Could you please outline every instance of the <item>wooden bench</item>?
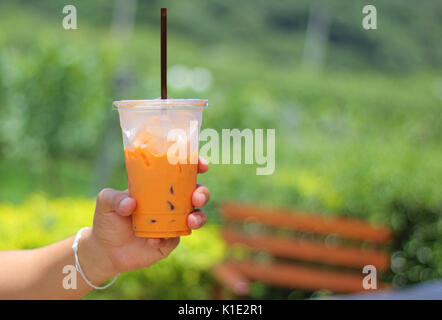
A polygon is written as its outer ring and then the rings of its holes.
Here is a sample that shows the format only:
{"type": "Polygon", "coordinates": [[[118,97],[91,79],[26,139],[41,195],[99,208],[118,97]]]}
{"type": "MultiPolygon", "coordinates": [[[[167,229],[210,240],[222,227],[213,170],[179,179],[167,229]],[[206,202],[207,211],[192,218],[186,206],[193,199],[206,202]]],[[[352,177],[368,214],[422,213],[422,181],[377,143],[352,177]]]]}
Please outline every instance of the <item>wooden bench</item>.
{"type": "MultiPolygon", "coordinates": [[[[311,291],[326,289],[335,293],[347,293],[363,291],[363,278],[367,275],[362,273],[363,266],[374,265],[378,274],[388,269],[390,258],[385,249],[393,238],[391,230],[383,226],[374,226],[362,220],[345,218],[331,218],[312,214],[282,210],[267,210],[255,206],[226,203],[220,207],[222,216],[226,223],[222,235],[232,254],[238,246],[250,257],[240,259],[231,257],[213,269],[213,275],[217,281],[214,290],[214,299],[220,299],[227,292],[236,297],[247,296],[252,281],[259,281],[272,286],[311,291]],[[256,258],[256,253],[264,253],[268,256],[263,262],[256,258]],[[246,231],[253,228],[252,232],[246,231]]],[[[391,285],[377,281],[377,288],[387,288],[391,285]]]]}

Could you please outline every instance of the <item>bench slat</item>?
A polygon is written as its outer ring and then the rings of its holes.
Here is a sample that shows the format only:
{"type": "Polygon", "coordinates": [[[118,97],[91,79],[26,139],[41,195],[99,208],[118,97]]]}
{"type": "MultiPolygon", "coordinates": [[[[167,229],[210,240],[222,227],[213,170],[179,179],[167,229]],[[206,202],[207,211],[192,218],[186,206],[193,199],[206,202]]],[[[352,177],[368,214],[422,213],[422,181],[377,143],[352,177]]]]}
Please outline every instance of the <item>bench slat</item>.
{"type": "Polygon", "coordinates": [[[263,250],[273,255],[280,257],[297,259],[312,262],[328,263],[334,265],[361,268],[367,265],[373,265],[379,270],[385,270],[389,265],[389,256],[381,251],[375,250],[362,250],[358,248],[354,248],[341,246],[333,247],[328,247],[322,243],[312,241],[292,239],[284,239],[280,237],[265,235],[252,235],[246,234],[230,229],[226,229],[222,231],[222,236],[228,244],[240,243],[255,249],[263,250]]]}
{"type": "Polygon", "coordinates": [[[230,291],[240,296],[248,294],[250,287],[250,283],[248,279],[242,275],[242,273],[227,263],[223,263],[223,264],[216,266],[212,271],[217,280],[225,287],[229,288],[230,291]]]}
{"type": "MultiPolygon", "coordinates": [[[[312,291],[323,289],[329,290],[335,293],[347,293],[365,291],[362,286],[364,274],[353,273],[345,273],[297,266],[292,264],[273,263],[269,264],[260,264],[250,261],[231,261],[226,263],[229,267],[237,270],[250,280],[261,281],[270,285],[291,288],[297,288],[312,291]]],[[[380,289],[390,288],[391,286],[378,281],[377,288],[380,289]]]]}
{"type": "Polygon", "coordinates": [[[281,210],[266,210],[254,206],[226,203],[221,206],[221,213],[224,218],[228,220],[244,222],[255,222],[274,227],[286,228],[297,231],[314,233],[324,235],[335,234],[344,238],[363,241],[369,241],[379,243],[386,243],[391,241],[393,237],[390,229],[383,226],[374,226],[362,220],[346,218],[338,218],[322,217],[317,215],[281,210]]]}

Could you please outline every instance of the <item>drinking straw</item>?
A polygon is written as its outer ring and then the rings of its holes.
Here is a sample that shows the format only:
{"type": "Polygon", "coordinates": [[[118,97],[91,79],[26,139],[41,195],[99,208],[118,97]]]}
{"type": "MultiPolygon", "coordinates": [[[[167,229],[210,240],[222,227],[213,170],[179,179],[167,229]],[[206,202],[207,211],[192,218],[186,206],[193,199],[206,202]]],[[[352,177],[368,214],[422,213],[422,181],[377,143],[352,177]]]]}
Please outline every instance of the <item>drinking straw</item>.
{"type": "Polygon", "coordinates": [[[161,99],[167,99],[167,9],[165,8],[161,8],[161,99]]]}

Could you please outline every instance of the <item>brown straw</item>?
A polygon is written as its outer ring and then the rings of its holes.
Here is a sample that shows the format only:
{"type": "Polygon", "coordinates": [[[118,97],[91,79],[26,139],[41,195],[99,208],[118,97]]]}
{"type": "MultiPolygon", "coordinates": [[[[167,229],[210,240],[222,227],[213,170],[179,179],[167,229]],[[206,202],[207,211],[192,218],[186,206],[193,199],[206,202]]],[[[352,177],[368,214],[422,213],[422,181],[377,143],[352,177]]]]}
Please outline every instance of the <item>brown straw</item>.
{"type": "Polygon", "coordinates": [[[167,99],[167,9],[165,8],[161,8],[161,99],[167,99]]]}

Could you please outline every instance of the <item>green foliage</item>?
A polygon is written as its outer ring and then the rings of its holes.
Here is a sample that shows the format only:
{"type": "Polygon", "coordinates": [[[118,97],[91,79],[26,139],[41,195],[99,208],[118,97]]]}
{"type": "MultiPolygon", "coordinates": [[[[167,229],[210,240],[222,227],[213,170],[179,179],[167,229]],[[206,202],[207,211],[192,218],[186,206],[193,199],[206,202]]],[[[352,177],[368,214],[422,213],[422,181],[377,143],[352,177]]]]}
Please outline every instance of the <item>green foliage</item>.
{"type": "Polygon", "coordinates": [[[20,156],[27,157],[33,160],[40,160],[45,156],[57,157],[61,155],[80,156],[89,156],[96,146],[106,112],[103,103],[109,90],[106,77],[109,66],[100,61],[99,53],[76,46],[70,46],[57,41],[51,41],[47,43],[32,43],[26,51],[15,45],[6,45],[1,52],[0,61],[0,98],[3,102],[0,108],[2,114],[0,126],[2,131],[0,143],[7,152],[3,152],[2,157],[15,157],[20,156]]]}
{"type": "MultiPolygon", "coordinates": [[[[370,68],[401,73],[415,71],[421,68],[442,68],[442,45],[439,40],[442,28],[441,15],[442,6],[439,0],[423,0],[417,6],[414,0],[373,0],[369,2],[362,0],[323,0],[318,2],[330,16],[329,46],[327,50],[330,57],[327,61],[327,66],[335,70],[350,70],[370,68]],[[376,5],[378,30],[366,31],[361,27],[362,9],[367,4],[376,5]]],[[[156,1],[138,0],[136,22],[140,28],[158,28],[159,11],[162,6],[168,8],[168,29],[170,33],[192,38],[192,42],[198,42],[198,48],[206,44],[214,48],[233,44],[233,50],[248,50],[247,56],[254,55],[254,51],[258,50],[266,62],[282,68],[301,61],[311,5],[316,5],[309,0],[280,0],[276,1],[256,0],[200,0],[184,1],[166,0],[156,1]]],[[[72,0],[68,3],[74,5],[78,8],[80,29],[87,24],[102,27],[111,25],[113,12],[113,3],[106,0],[85,1],[72,0]]],[[[21,0],[21,8],[35,11],[46,18],[59,22],[62,9],[65,3],[51,0],[43,0],[32,2],[21,0]]],[[[3,0],[3,2],[17,4],[18,0],[3,0]]]]}

